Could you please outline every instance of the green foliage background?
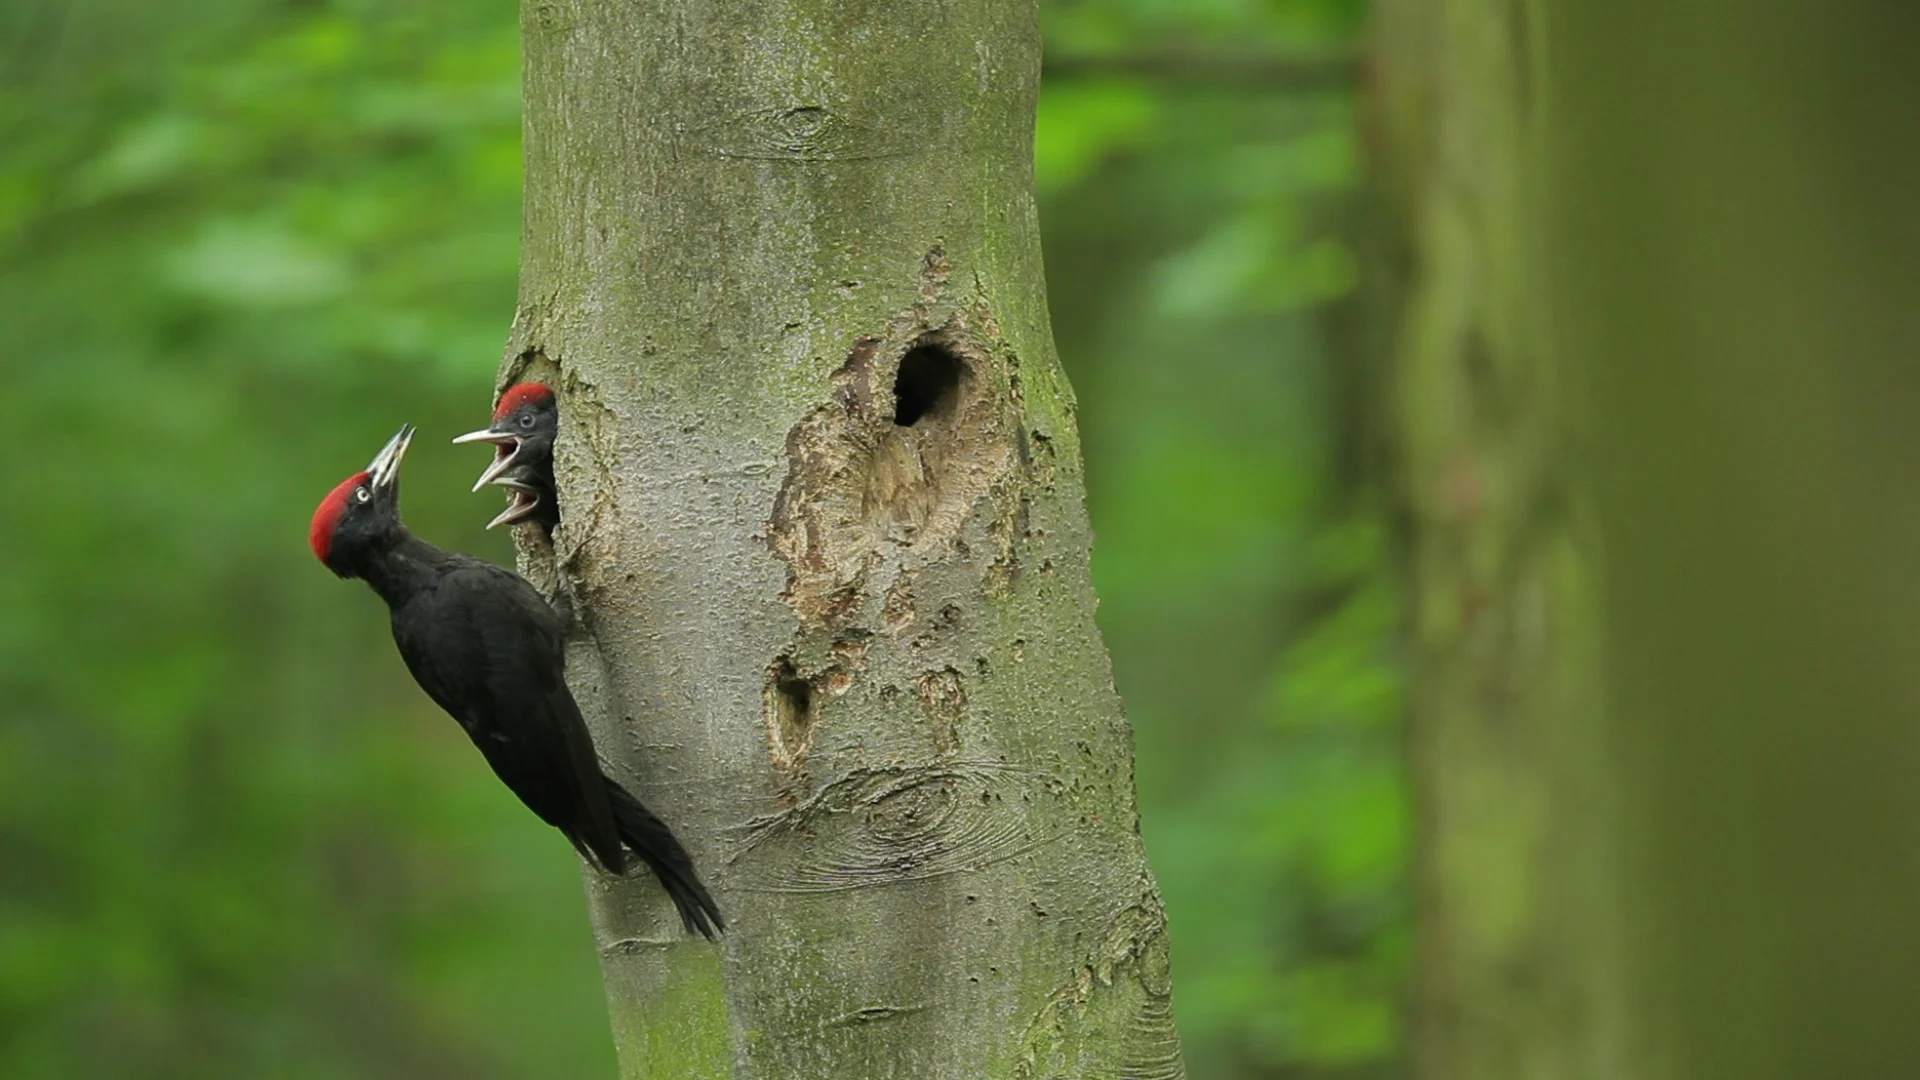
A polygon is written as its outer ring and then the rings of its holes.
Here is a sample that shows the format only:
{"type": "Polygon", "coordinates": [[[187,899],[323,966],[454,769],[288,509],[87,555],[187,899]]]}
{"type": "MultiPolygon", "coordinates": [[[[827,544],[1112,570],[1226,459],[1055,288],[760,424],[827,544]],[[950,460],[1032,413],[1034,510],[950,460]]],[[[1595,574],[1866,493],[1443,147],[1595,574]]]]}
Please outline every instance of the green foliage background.
{"type": "MultiPolygon", "coordinates": [[[[12,354],[0,414],[9,452],[0,456],[0,1075],[11,1077],[588,1077],[614,1074],[599,983],[571,852],[508,797],[400,668],[373,598],[316,568],[304,537],[311,506],[404,420],[451,434],[481,419],[513,303],[519,202],[518,17],[510,0],[197,0],[191,5],[25,0],[0,7],[0,321],[12,354]]],[[[1322,310],[1353,287],[1357,267],[1338,227],[1357,173],[1351,85],[1301,86],[1273,58],[1350,52],[1362,17],[1357,0],[1059,0],[1043,5],[1050,60],[1036,157],[1058,342],[1082,403],[1104,625],[1137,732],[1143,825],[1173,920],[1178,1012],[1196,1078],[1398,1076],[1406,911],[1395,599],[1368,494],[1339,478],[1341,400],[1322,310]]],[[[507,538],[481,533],[491,500],[464,492],[483,455],[429,446],[409,464],[409,520],[435,540],[505,561],[507,538]]]]}

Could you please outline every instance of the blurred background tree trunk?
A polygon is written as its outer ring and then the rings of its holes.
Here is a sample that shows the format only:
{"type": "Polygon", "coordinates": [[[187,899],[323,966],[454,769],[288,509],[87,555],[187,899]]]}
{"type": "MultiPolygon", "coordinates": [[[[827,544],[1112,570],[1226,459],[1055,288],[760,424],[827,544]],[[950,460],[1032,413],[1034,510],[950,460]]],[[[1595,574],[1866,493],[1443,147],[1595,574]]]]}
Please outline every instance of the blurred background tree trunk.
{"type": "Polygon", "coordinates": [[[1372,130],[1402,247],[1388,260],[1403,314],[1384,387],[1404,507],[1414,626],[1412,751],[1419,824],[1416,1074],[1428,1077],[1787,1077],[1920,1075],[1911,1017],[1920,979],[1920,784],[1915,784],[1913,642],[1920,637],[1920,519],[1912,493],[1920,440],[1914,288],[1917,69],[1905,59],[1920,29],[1912,9],[1863,3],[1672,6],[1578,1],[1457,0],[1439,5],[1387,0],[1377,11],[1372,130]],[[1589,533],[1606,537],[1604,580],[1589,533]]]}
{"type": "Polygon", "coordinates": [[[1636,945],[1649,976],[1632,1000],[1670,1055],[1664,1076],[1755,1079],[1920,1076],[1914,1005],[1920,1001],[1920,685],[1920,367],[1920,266],[1920,140],[1914,103],[1920,100],[1920,8],[1855,0],[1688,4],[1556,0],[1548,4],[1556,64],[1550,72],[1553,260],[1549,266],[1567,357],[1593,386],[1598,501],[1608,549],[1610,719],[1624,774],[1636,945]]]}
{"type": "MultiPolygon", "coordinates": [[[[587,880],[623,1072],[628,1077],[1180,1077],[1163,912],[1136,828],[1131,741],[1096,625],[1074,401],[1052,350],[1033,197],[1032,145],[1040,50],[1035,8],[1023,0],[949,0],[853,8],[812,0],[778,4],[528,3],[524,7],[527,180],[520,303],[504,378],[546,377],[562,395],[560,566],[575,583],[587,627],[569,670],[604,754],[692,848],[732,927],[719,949],[687,940],[649,877],[587,880]]],[[[523,561],[538,580],[553,572],[544,545],[522,536],[523,561]]]]}
{"type": "Polygon", "coordinates": [[[1432,1080],[1617,1080],[1638,1075],[1624,1027],[1616,868],[1607,827],[1612,801],[1601,710],[1597,552],[1574,451],[1579,417],[1543,320],[1536,136],[1542,121],[1534,91],[1542,58],[1531,0],[1382,0],[1375,12],[1368,125],[1388,225],[1373,280],[1390,282],[1393,328],[1378,386],[1401,524],[1410,611],[1409,746],[1416,837],[1414,884],[1417,951],[1411,1047],[1415,1075],[1432,1080]]]}

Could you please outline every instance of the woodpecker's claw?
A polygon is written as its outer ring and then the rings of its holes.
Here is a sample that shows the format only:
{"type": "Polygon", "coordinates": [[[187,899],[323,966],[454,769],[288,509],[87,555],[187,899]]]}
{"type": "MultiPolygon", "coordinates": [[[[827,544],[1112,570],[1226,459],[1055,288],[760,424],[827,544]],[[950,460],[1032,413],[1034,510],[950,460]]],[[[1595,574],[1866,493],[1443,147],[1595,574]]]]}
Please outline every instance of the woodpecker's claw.
{"type": "Polygon", "coordinates": [[[409,446],[416,429],[411,425],[403,425],[369,464],[366,470],[374,488],[388,487],[397,477],[399,467],[409,446]]]}
{"type": "Polygon", "coordinates": [[[516,523],[530,516],[539,505],[539,493],[535,488],[517,481],[508,479],[497,481],[500,485],[509,489],[513,497],[513,501],[487,524],[487,530],[499,525],[516,523]]]}
{"type": "Polygon", "coordinates": [[[490,442],[496,445],[496,455],[494,460],[483,472],[471,490],[477,492],[513,465],[521,445],[519,434],[498,431],[490,428],[463,434],[451,440],[455,444],[474,442],[490,442]]]}

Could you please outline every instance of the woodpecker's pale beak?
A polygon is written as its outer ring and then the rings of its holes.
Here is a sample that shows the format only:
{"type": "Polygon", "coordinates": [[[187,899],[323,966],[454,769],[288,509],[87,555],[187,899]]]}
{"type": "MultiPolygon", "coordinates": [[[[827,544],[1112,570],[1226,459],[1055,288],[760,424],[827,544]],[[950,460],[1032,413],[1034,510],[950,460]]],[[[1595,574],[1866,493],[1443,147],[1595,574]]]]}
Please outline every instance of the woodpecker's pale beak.
{"type": "Polygon", "coordinates": [[[516,523],[530,516],[539,505],[539,492],[533,487],[512,479],[505,479],[497,482],[502,486],[508,488],[512,495],[512,502],[499,514],[489,522],[486,528],[490,529],[496,526],[516,523]]]}
{"type": "Polygon", "coordinates": [[[496,445],[496,456],[473,486],[472,490],[476,492],[494,480],[512,465],[519,451],[521,444],[519,434],[489,428],[460,435],[451,440],[455,444],[475,442],[489,442],[496,445]]]}
{"type": "Polygon", "coordinates": [[[397,478],[400,465],[409,446],[416,429],[411,425],[403,425],[369,464],[367,470],[373,487],[379,489],[391,486],[397,478]]]}

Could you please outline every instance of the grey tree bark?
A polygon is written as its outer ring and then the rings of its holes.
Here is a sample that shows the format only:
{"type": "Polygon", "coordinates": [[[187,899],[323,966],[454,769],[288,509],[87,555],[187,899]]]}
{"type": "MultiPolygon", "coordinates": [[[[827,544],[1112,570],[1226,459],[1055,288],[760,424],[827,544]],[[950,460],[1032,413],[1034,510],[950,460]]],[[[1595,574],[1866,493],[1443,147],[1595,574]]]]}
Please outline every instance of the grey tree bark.
{"type": "Polygon", "coordinates": [[[563,407],[557,459],[563,520],[553,548],[521,531],[522,566],[535,581],[569,579],[583,619],[568,671],[609,767],[668,820],[694,853],[732,926],[720,949],[686,939],[654,880],[586,878],[623,1075],[638,1078],[1181,1077],[1162,907],[1136,830],[1130,737],[1096,625],[1074,403],[1051,343],[1030,177],[1040,43],[1032,0],[740,0],[525,0],[526,174],[522,291],[501,385],[532,376],[555,384],[563,407]]]}

